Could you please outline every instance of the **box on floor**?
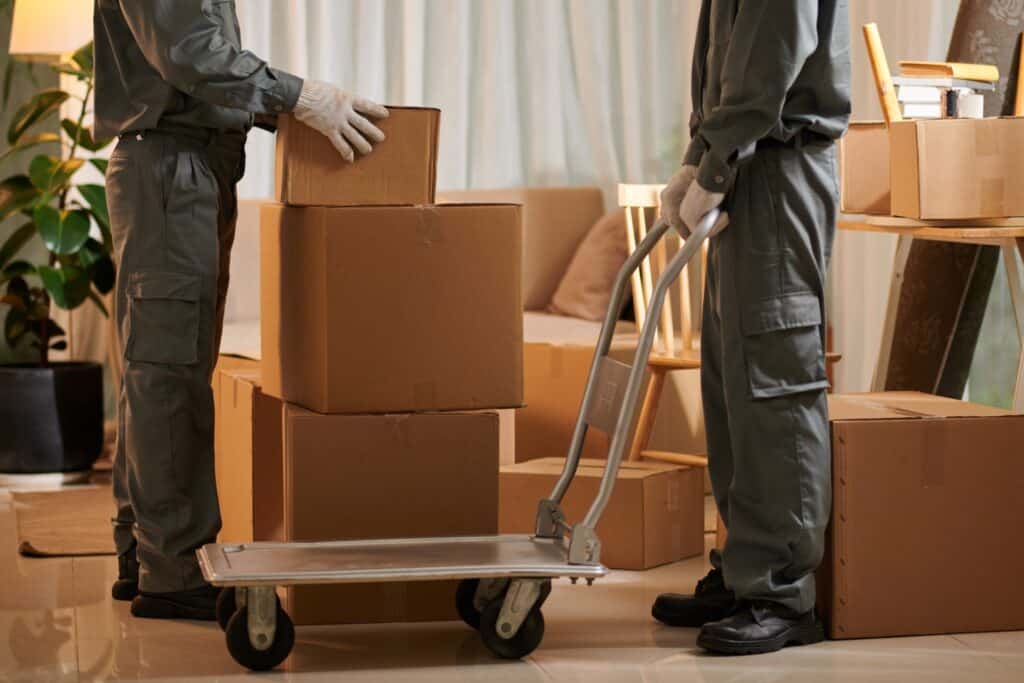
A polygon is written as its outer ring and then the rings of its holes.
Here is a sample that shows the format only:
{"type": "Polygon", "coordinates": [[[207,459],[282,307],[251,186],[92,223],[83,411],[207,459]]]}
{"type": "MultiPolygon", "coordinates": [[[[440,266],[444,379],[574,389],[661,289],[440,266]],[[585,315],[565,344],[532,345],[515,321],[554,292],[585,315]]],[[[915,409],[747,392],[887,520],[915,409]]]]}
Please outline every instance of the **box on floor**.
{"type": "MultiPolygon", "coordinates": [[[[601,562],[613,569],[642,570],[702,554],[704,549],[704,502],[702,469],[647,462],[628,462],[622,464],[611,499],[597,526],[597,532],[602,544],[601,562]]],[[[564,458],[546,458],[501,467],[499,528],[502,533],[530,533],[534,532],[538,501],[549,496],[564,466],[564,458]]],[[[570,523],[582,520],[597,494],[605,465],[604,461],[583,460],[561,506],[570,523]]]]}
{"type": "MultiPolygon", "coordinates": [[[[256,540],[310,541],[490,534],[497,533],[499,417],[490,412],[401,415],[324,415],[284,403],[261,392],[254,373],[225,371],[218,377],[217,472],[224,526],[221,542],[256,540]]],[[[295,587],[287,590],[286,605],[296,624],[353,623],[455,619],[453,582],[403,583],[295,587]]]]}
{"type": "Polygon", "coordinates": [[[975,404],[911,392],[841,395],[830,398],[833,442],[833,512],[825,561],[819,573],[819,605],[833,638],[855,638],[1024,629],[1024,551],[1014,536],[1024,525],[1024,507],[1019,502],[1024,473],[1024,416],[975,404]]]}
{"type": "Polygon", "coordinates": [[[276,197],[282,203],[292,205],[316,205],[321,206],[433,204],[435,194],[438,135],[440,123],[440,111],[436,109],[409,107],[389,107],[389,117],[375,123],[386,136],[385,141],[375,144],[371,155],[358,157],[354,163],[346,162],[323,135],[290,116],[280,116],[277,134],[276,197]]]}
{"type": "Polygon", "coordinates": [[[881,121],[866,122],[851,122],[848,130],[839,143],[841,197],[841,209],[844,213],[890,215],[890,174],[889,133],[887,125],[881,121]]]}
{"type": "Polygon", "coordinates": [[[298,208],[267,204],[261,215],[261,337],[264,390],[279,398],[324,413],[366,413],[507,408],[522,405],[522,302],[520,286],[521,216],[517,205],[461,205],[418,207],[298,208]]]}
{"type": "Polygon", "coordinates": [[[890,126],[892,215],[916,219],[971,219],[1000,218],[1024,215],[1024,195],[1017,190],[1024,175],[1024,118],[909,120],[894,123],[890,126]]]}

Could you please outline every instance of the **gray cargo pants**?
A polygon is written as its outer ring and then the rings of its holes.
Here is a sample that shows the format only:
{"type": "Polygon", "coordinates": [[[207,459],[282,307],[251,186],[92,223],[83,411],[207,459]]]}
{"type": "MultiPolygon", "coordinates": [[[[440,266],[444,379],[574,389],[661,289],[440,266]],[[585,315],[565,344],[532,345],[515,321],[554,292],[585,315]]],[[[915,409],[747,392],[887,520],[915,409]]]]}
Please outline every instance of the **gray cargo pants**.
{"type": "Polygon", "coordinates": [[[221,524],[214,472],[213,406],[210,379],[217,358],[237,210],[235,184],[244,171],[244,132],[220,134],[194,129],[174,133],[158,132],[124,135],[110,158],[106,182],[118,273],[115,304],[116,337],[122,368],[113,482],[118,514],[113,523],[117,553],[136,552],[140,565],[140,589],[149,592],[183,591],[203,584],[195,555],[196,548],[215,539],[221,524]]]}
{"type": "Polygon", "coordinates": [[[821,560],[831,504],[831,463],[824,344],[824,287],[835,227],[838,194],[835,144],[814,142],[794,147],[763,144],[740,170],[726,204],[731,224],[710,243],[702,331],[702,388],[711,481],[716,502],[729,534],[723,552],[712,554],[712,562],[723,570],[725,582],[741,599],[774,601],[802,613],[815,607],[814,572],[821,560]]]}

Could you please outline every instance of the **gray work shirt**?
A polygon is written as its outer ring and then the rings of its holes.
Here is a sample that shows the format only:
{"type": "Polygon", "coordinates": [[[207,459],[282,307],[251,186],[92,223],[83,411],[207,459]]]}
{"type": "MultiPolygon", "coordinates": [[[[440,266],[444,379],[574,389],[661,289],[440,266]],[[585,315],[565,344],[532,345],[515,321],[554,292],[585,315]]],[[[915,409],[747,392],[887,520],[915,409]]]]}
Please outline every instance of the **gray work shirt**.
{"type": "Polygon", "coordinates": [[[850,63],[847,0],[703,0],[701,9],[693,61],[691,139],[683,163],[698,166],[697,180],[706,190],[725,193],[732,187],[737,164],[752,155],[759,140],[770,138],[785,142],[806,130],[834,140],[842,136],[848,124],[850,112],[850,63]]]}
{"type": "Polygon", "coordinates": [[[293,110],[302,88],[302,79],[271,67],[255,55],[242,49],[234,0],[96,0],[94,10],[96,137],[107,138],[124,133],[166,127],[196,127],[220,130],[247,130],[253,124],[254,114],[272,116],[293,110]]]}

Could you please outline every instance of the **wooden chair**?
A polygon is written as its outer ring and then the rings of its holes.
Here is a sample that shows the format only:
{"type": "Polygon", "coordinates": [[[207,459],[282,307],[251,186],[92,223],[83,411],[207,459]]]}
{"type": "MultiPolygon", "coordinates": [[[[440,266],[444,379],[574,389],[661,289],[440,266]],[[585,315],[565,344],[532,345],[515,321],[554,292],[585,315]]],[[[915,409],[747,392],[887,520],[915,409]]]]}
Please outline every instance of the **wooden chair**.
{"type": "MultiPolygon", "coordinates": [[[[682,465],[707,467],[707,456],[702,454],[689,454],[651,450],[648,446],[667,374],[677,370],[698,370],[701,364],[699,344],[700,314],[702,304],[698,303],[695,311],[690,288],[690,276],[687,268],[680,277],[678,294],[681,319],[679,328],[678,343],[671,304],[663,307],[655,348],[648,360],[649,379],[628,460],[635,461],[642,458],[682,465]]],[[[625,212],[628,250],[633,253],[639,241],[646,237],[649,216],[658,210],[662,185],[619,184],[618,189],[618,203],[625,212]]],[[[633,302],[638,328],[644,324],[656,274],[664,268],[667,260],[667,241],[663,240],[633,276],[632,284],[633,302]]],[[[704,242],[697,300],[702,302],[708,245],[704,242]]],[[[831,378],[833,365],[841,359],[840,354],[828,352],[825,357],[831,378]]]]}

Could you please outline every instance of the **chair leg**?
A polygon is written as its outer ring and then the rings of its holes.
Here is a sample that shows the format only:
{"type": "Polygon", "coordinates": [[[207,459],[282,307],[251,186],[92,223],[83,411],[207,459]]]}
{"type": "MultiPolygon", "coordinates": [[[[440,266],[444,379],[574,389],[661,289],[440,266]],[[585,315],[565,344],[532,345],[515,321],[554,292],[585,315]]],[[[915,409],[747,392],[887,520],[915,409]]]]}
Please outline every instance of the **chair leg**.
{"type": "Polygon", "coordinates": [[[651,376],[648,383],[630,454],[627,460],[631,462],[639,460],[641,452],[646,449],[648,444],[653,427],[665,380],[667,369],[656,367],[650,367],[651,376]]]}

